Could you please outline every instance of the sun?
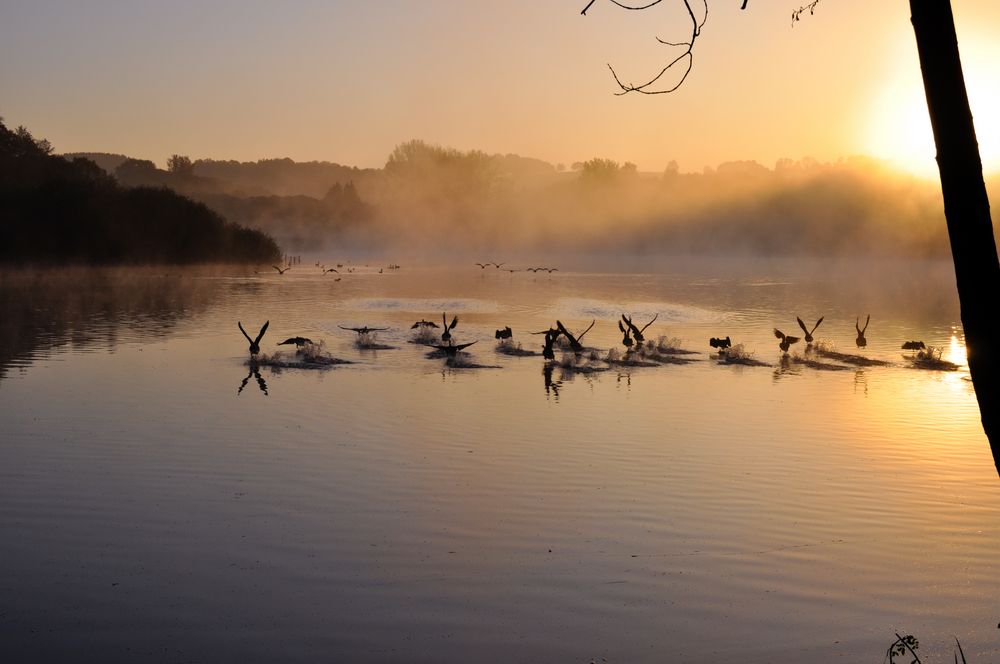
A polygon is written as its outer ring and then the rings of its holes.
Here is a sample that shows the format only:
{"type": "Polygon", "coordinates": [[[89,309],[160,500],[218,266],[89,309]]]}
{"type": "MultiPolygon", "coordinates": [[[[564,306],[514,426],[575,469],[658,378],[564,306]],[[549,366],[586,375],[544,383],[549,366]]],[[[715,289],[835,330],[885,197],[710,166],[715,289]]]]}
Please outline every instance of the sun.
{"type": "MultiPolygon", "coordinates": [[[[936,178],[938,174],[934,141],[915,48],[910,48],[906,54],[896,58],[897,65],[875,95],[869,118],[866,146],[868,154],[888,161],[902,169],[923,177],[936,178]]],[[[961,43],[963,69],[985,173],[1000,172],[1000,75],[991,64],[1000,61],[1000,47],[968,39],[966,43],[961,43]]]]}

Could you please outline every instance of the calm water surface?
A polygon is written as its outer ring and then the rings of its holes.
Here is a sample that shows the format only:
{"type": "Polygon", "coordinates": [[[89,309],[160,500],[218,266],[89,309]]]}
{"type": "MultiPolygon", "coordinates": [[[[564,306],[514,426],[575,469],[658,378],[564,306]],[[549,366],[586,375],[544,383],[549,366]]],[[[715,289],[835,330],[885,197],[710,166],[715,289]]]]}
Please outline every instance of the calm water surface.
{"type": "Polygon", "coordinates": [[[507,273],[489,269],[359,271],[340,280],[304,265],[285,275],[167,270],[3,273],[0,299],[0,661],[205,662],[453,662],[880,661],[895,631],[918,635],[926,662],[950,658],[954,634],[972,662],[995,661],[1000,640],[1000,482],[978,421],[948,265],[886,265],[880,273],[817,264],[772,262],[753,265],[666,265],[662,274],[507,273]],[[540,349],[541,337],[527,335],[560,320],[577,331],[598,320],[585,342],[603,350],[620,344],[616,317],[625,310],[643,322],[659,314],[647,337],[678,337],[695,363],[582,373],[556,368],[546,377],[542,358],[496,354],[493,330],[508,324],[525,349],[540,349]],[[855,318],[872,313],[867,354],[892,365],[830,372],[781,362],[772,327],[796,333],[795,317],[826,318],[816,337],[854,354],[855,318]],[[254,329],[270,319],[264,353],[294,334],[324,341],[327,352],[354,363],[323,370],[261,367],[259,382],[249,371],[237,320],[254,329]],[[474,341],[469,362],[497,368],[451,368],[411,342],[411,322],[440,315],[458,315],[457,342],[474,341]],[[898,345],[920,338],[964,366],[952,374],[909,369],[898,345]],[[708,337],[729,335],[770,367],[721,366],[709,355],[708,337]],[[377,338],[393,349],[359,351],[345,325],[390,327],[377,338]]]}

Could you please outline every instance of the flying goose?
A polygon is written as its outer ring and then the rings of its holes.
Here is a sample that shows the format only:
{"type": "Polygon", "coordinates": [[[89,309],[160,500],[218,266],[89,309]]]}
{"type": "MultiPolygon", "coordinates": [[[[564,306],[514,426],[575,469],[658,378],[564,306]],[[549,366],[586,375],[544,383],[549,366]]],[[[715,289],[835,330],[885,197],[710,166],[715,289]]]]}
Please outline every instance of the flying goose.
{"type": "Polygon", "coordinates": [[[313,344],[311,339],[299,336],[289,338],[284,341],[278,343],[277,345],[294,345],[297,347],[301,347],[307,344],[313,344]]]}
{"type": "Polygon", "coordinates": [[[867,342],[865,335],[870,319],[870,315],[869,313],[866,319],[866,323],[864,327],[860,327],[860,322],[858,318],[856,321],[856,327],[857,333],[856,344],[858,348],[866,348],[867,342]]]}
{"type": "Polygon", "coordinates": [[[823,321],[825,317],[820,317],[810,331],[800,317],[796,317],[798,324],[805,334],[804,339],[807,344],[811,344],[814,339],[813,334],[815,331],[823,321]]]}
{"type": "Polygon", "coordinates": [[[280,268],[277,266],[272,265],[273,269],[275,269],[281,275],[282,275],[287,271],[289,270],[291,266],[285,267],[284,269],[280,268]]]}
{"type": "Polygon", "coordinates": [[[442,315],[444,327],[444,331],[441,336],[442,341],[450,341],[451,337],[451,330],[457,326],[458,320],[457,315],[453,317],[452,323],[448,324],[447,322],[446,311],[442,315]]]}
{"type": "MultiPolygon", "coordinates": [[[[645,339],[642,333],[658,318],[658,312],[652,320],[641,328],[639,328],[633,324],[631,317],[628,317],[624,314],[622,314],[622,320],[627,324],[631,331],[632,336],[635,340],[635,341],[641,345],[645,339]]],[[[619,324],[620,328],[621,324],[619,324]]]]}
{"type": "Polygon", "coordinates": [[[786,335],[775,327],[774,332],[776,338],[780,339],[779,347],[783,352],[787,353],[791,345],[798,342],[800,338],[786,335]]]}
{"type": "Polygon", "coordinates": [[[255,356],[260,353],[260,347],[259,343],[266,331],[269,325],[269,321],[266,321],[264,325],[262,326],[256,339],[251,339],[243,327],[240,321],[238,321],[238,327],[249,342],[249,351],[251,356],[255,356]]]}
{"type": "Polygon", "coordinates": [[[593,327],[596,322],[596,318],[585,331],[577,337],[572,335],[559,320],[556,321],[558,330],[561,334],[565,335],[574,353],[578,355],[582,354],[584,349],[581,343],[583,338],[593,327]]]}
{"type": "Polygon", "coordinates": [[[349,327],[345,327],[337,325],[342,329],[353,331],[361,335],[365,335],[375,331],[385,331],[391,328],[370,328],[366,326],[359,328],[349,327]]]}
{"type": "Polygon", "coordinates": [[[458,352],[478,342],[474,341],[468,343],[455,345],[450,343],[447,345],[431,345],[431,347],[443,352],[450,358],[455,358],[458,352]]]}

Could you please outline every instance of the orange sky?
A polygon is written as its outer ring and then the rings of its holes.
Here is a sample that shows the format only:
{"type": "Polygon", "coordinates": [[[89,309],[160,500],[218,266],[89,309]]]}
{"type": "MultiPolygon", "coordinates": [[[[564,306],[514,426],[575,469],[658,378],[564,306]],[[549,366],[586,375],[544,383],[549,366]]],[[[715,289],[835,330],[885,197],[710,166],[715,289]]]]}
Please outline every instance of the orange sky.
{"type": "MultiPolygon", "coordinates": [[[[109,151],[150,158],[162,165],[170,154],[248,160],[273,156],[380,167],[395,144],[414,137],[457,148],[519,154],[567,164],[597,156],[636,162],[642,170],[661,170],[673,159],[687,172],[729,160],[754,159],[770,166],[781,157],[829,160],[858,153],[890,157],[924,173],[934,168],[907,3],[903,0],[825,0],[792,29],[789,15],[800,1],[750,0],[748,11],[739,11],[740,0],[710,0],[711,14],[696,47],[694,71],[678,94],[618,97],[606,63],[613,63],[625,79],[638,80],[660,67],[669,52],[652,38],[684,39],[686,24],[680,0],[668,0],[645,12],[627,12],[600,0],[582,17],[578,0],[292,2],[234,1],[157,3],[116,1],[86,3],[20,0],[0,5],[0,114],[9,125],[24,124],[63,151],[109,151]]],[[[1000,155],[997,132],[982,119],[1000,114],[1000,4],[994,0],[952,0],[986,167],[997,168],[1000,155]]]]}

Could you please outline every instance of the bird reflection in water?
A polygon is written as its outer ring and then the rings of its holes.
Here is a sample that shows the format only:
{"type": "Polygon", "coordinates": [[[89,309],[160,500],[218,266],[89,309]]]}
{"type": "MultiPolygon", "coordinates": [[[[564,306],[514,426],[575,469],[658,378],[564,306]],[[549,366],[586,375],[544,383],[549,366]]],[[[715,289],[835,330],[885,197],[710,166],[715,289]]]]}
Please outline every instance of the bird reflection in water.
{"type": "Polygon", "coordinates": [[[559,390],[562,385],[562,380],[553,380],[553,373],[555,365],[551,363],[545,363],[543,366],[543,371],[545,390],[547,397],[551,395],[557,402],[559,398],[559,390]]]}
{"type": "Polygon", "coordinates": [[[238,395],[240,395],[248,383],[251,377],[255,378],[255,379],[260,391],[266,396],[268,396],[268,391],[265,379],[261,376],[258,363],[252,360],[249,364],[249,370],[247,376],[243,378],[237,392],[238,395]]]}

